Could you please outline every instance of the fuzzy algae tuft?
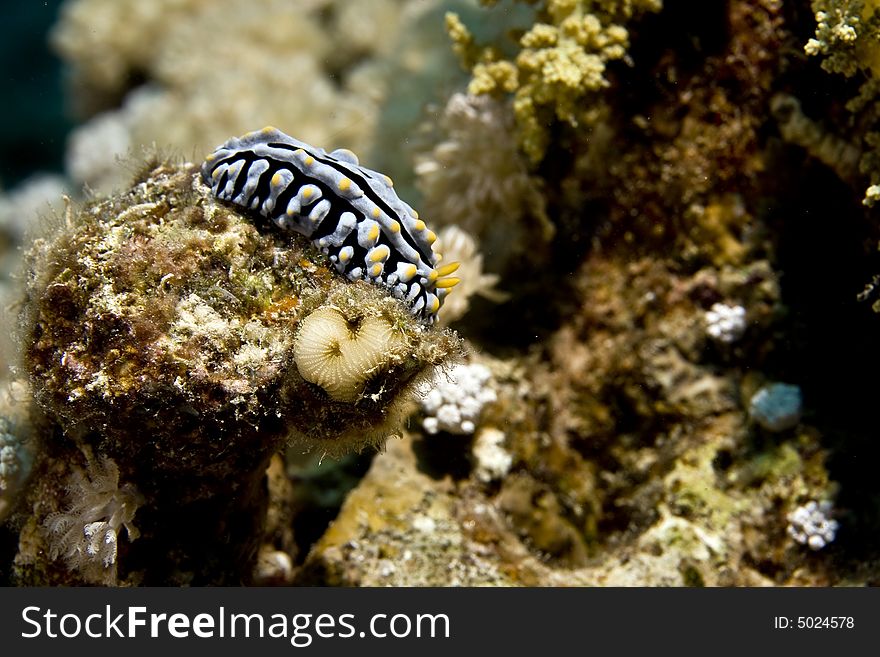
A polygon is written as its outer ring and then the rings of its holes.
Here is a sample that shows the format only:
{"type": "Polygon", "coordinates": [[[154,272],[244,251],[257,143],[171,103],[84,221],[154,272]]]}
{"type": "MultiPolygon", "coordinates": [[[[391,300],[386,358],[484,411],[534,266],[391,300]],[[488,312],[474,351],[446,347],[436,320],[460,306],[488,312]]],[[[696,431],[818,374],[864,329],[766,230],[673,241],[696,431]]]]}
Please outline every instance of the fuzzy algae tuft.
{"type": "MultiPolygon", "coordinates": [[[[29,275],[23,322],[24,361],[36,401],[49,425],[58,427],[48,448],[54,459],[75,463],[92,450],[117,464],[123,481],[137,487],[157,513],[166,504],[210,515],[213,508],[219,524],[234,522],[235,512],[259,507],[265,499],[264,473],[271,455],[291,443],[332,456],[378,444],[397,432],[417,384],[462,348],[451,331],[431,328],[416,320],[405,306],[375,286],[349,282],[329,268],[326,259],[297,235],[282,233],[213,198],[194,165],[165,163],[148,166],[127,192],[68,209],[65,223],[54,237],[37,240],[29,253],[29,275]],[[346,327],[361,325],[351,348],[336,356],[337,375],[332,386],[314,375],[315,352],[303,348],[331,317],[346,327]]],[[[140,543],[180,544],[147,514],[140,543]]],[[[239,537],[247,543],[259,535],[247,526],[239,537]]]]}

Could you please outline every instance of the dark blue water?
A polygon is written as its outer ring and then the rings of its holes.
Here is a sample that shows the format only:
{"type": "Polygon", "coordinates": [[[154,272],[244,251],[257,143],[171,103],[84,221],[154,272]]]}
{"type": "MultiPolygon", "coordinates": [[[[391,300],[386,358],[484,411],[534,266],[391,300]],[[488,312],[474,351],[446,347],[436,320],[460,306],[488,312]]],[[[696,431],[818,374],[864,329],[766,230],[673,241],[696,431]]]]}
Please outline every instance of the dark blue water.
{"type": "Polygon", "coordinates": [[[65,113],[62,90],[61,61],[49,50],[48,33],[57,16],[62,0],[33,0],[26,2],[4,2],[3,19],[0,23],[0,83],[3,91],[0,103],[0,184],[8,190],[20,180],[37,171],[61,171],[65,141],[71,122],[65,113]]]}

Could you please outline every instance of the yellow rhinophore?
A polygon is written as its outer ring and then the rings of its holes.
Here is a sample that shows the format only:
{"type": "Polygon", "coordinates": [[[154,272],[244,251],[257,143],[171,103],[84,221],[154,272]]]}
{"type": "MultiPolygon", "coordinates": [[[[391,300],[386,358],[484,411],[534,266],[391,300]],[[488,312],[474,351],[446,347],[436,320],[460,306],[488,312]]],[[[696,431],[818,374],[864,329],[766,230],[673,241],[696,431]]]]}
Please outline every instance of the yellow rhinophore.
{"type": "Polygon", "coordinates": [[[439,277],[443,277],[453,273],[458,270],[461,262],[453,262],[445,265],[437,269],[438,275],[439,277]]]}
{"type": "Polygon", "coordinates": [[[446,289],[451,288],[459,284],[461,279],[453,277],[451,278],[446,278],[438,280],[435,284],[436,288],[446,289]]]}

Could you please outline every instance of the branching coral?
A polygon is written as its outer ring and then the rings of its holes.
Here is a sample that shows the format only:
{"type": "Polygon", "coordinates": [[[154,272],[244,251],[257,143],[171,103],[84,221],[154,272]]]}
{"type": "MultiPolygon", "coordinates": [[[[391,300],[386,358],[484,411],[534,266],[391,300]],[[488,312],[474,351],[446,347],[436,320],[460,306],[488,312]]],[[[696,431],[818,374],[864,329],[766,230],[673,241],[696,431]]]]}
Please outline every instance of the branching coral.
{"type": "Polygon", "coordinates": [[[876,0],[813,0],[812,5],[817,25],[814,38],[809,39],[803,49],[809,55],[823,55],[822,65],[826,70],[852,76],[859,70],[869,69],[876,73],[880,71],[880,48],[877,44],[877,38],[880,34],[880,17],[876,13],[880,5],[876,0]]]}
{"type": "MultiPolygon", "coordinates": [[[[851,160],[861,155],[860,170],[869,176],[871,184],[866,191],[863,203],[872,207],[880,197],[880,131],[877,126],[880,121],[880,30],[880,3],[875,0],[814,0],[812,4],[817,25],[815,36],[806,43],[804,50],[809,55],[822,55],[822,68],[851,78],[860,73],[868,75],[859,92],[847,105],[860,129],[856,139],[863,143],[841,152],[851,160]]],[[[817,153],[824,162],[834,153],[826,149],[817,153]]],[[[842,143],[841,137],[827,137],[825,142],[842,143]]],[[[833,165],[839,173],[841,168],[833,165]]],[[[850,176],[843,175],[845,181],[850,176]]]]}
{"type": "MultiPolygon", "coordinates": [[[[550,137],[548,126],[558,121],[578,129],[595,121],[587,98],[609,84],[604,74],[607,62],[623,58],[628,48],[628,33],[622,22],[643,11],[658,11],[662,5],[660,0],[626,0],[622,2],[611,0],[543,0],[536,3],[536,23],[519,38],[520,51],[512,61],[503,58],[496,48],[478,48],[472,35],[455,13],[446,14],[447,30],[464,65],[474,73],[468,91],[473,94],[495,94],[514,93],[513,106],[519,130],[520,145],[533,163],[540,161],[546,152],[550,137]]],[[[496,0],[483,2],[489,6],[497,4],[496,0]]]]}

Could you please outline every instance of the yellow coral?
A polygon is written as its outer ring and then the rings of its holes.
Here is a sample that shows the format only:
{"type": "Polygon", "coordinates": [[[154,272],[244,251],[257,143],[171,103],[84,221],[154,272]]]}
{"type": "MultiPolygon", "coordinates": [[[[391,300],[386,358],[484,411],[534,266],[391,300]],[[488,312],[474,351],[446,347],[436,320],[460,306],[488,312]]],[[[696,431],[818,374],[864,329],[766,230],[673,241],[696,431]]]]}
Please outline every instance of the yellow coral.
{"type": "MultiPolygon", "coordinates": [[[[473,37],[456,14],[447,14],[446,25],[456,53],[474,76],[468,90],[473,95],[512,93],[520,146],[534,164],[542,159],[549,142],[549,130],[554,121],[561,121],[573,126],[589,123],[591,114],[586,96],[609,85],[604,76],[607,61],[624,58],[628,44],[628,31],[617,22],[645,10],[659,10],[660,0],[593,1],[589,0],[546,0],[537,4],[536,22],[519,40],[520,51],[513,61],[503,59],[494,48],[478,49],[473,37]]],[[[483,1],[484,5],[491,6],[496,3],[483,1]]]]}

